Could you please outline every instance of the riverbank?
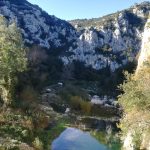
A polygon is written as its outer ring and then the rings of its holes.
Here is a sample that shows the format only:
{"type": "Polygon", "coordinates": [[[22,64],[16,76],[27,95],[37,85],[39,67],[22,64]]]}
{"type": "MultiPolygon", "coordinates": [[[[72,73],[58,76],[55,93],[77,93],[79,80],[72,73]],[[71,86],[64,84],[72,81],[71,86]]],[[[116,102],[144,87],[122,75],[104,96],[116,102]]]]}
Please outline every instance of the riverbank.
{"type": "Polygon", "coordinates": [[[3,150],[7,149],[10,150],[20,150],[18,149],[27,150],[25,149],[34,150],[36,149],[41,150],[49,150],[50,146],[54,139],[56,139],[66,128],[70,127],[74,127],[84,131],[87,131],[91,133],[91,135],[95,136],[99,141],[104,142],[104,144],[112,143],[108,138],[107,134],[108,130],[111,130],[111,134],[118,131],[115,130],[117,129],[116,122],[118,122],[118,118],[106,118],[102,117],[84,116],[78,116],[74,114],[62,114],[55,112],[52,108],[47,106],[39,105],[38,109],[33,109],[33,107],[28,110],[25,111],[20,109],[14,108],[1,109],[0,116],[0,133],[1,131],[0,148],[3,150]]]}
{"type": "MultiPolygon", "coordinates": [[[[112,132],[119,132],[116,125],[119,121],[119,117],[116,106],[107,106],[99,104],[92,104],[89,99],[87,91],[80,88],[78,90],[76,86],[72,85],[73,89],[68,89],[68,85],[63,86],[59,84],[52,85],[44,90],[39,95],[35,97],[33,102],[33,97],[27,97],[32,100],[28,101],[16,101],[16,105],[7,108],[1,107],[0,112],[0,133],[1,131],[0,147],[1,149],[27,150],[25,149],[34,150],[49,150],[50,146],[54,139],[58,137],[66,128],[71,127],[79,129],[83,131],[87,131],[94,135],[97,133],[102,132],[106,133],[110,128],[112,132]],[[36,98],[39,97],[39,99],[36,98]]],[[[32,90],[25,92],[25,96],[33,94],[32,90]]],[[[106,142],[106,144],[110,142],[106,142]]]]}
{"type": "Polygon", "coordinates": [[[27,150],[25,149],[32,150],[49,150],[50,144],[65,128],[64,125],[64,117],[62,120],[62,116],[51,110],[46,114],[39,106],[38,111],[33,109],[27,110],[25,111],[15,108],[0,109],[0,131],[1,135],[0,140],[0,149],[3,150],[27,150]]]}

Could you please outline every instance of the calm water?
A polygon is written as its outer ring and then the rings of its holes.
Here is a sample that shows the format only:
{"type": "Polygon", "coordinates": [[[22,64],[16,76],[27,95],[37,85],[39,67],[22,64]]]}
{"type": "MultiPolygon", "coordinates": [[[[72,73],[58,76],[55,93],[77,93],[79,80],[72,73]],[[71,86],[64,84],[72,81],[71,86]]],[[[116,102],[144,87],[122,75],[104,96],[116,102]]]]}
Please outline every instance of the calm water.
{"type": "Polygon", "coordinates": [[[72,128],[68,128],[63,132],[62,132],[60,136],[56,139],[53,141],[52,146],[52,150],[108,150],[108,148],[102,144],[93,137],[88,133],[82,131],[78,129],[72,128]]]}

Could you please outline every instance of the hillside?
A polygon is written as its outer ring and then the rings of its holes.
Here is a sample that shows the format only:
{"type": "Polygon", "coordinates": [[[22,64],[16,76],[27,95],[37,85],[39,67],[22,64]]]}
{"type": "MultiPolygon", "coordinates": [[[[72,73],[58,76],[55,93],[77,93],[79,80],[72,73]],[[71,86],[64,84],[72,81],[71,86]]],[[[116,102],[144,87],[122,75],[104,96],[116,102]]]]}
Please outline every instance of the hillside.
{"type": "Polygon", "coordinates": [[[149,67],[149,35],[149,22],[150,2],[144,2],[140,4],[136,4],[130,8],[99,18],[66,21],[50,15],[38,6],[30,3],[26,0],[0,0],[0,71],[0,149],[5,150],[48,150],[54,139],[67,127],[72,127],[91,132],[96,139],[113,150],[120,150],[122,145],[118,131],[118,122],[122,116],[120,127],[123,132],[124,148],[134,150],[133,146],[147,148],[149,141],[149,126],[145,126],[145,120],[149,119],[149,102],[149,67]],[[135,139],[135,143],[129,143],[130,139],[134,140],[134,132],[140,125],[141,127],[135,139]],[[136,68],[136,74],[126,76],[123,71],[134,72],[136,68]],[[148,140],[146,141],[139,139],[139,135],[144,138],[143,130],[148,140]],[[141,122],[141,116],[145,117],[141,122]],[[117,87],[122,84],[121,88],[117,87]],[[112,147],[118,147],[113,149],[112,147]]]}
{"type": "Polygon", "coordinates": [[[92,66],[93,69],[99,70],[103,68],[110,67],[110,70],[113,71],[125,65],[129,62],[133,62],[139,51],[141,47],[141,42],[143,30],[146,21],[149,13],[150,7],[150,2],[144,2],[140,4],[135,5],[128,9],[112,14],[99,18],[92,19],[88,20],[76,20],[68,22],[59,19],[54,16],[49,15],[37,6],[31,4],[24,0],[20,2],[20,0],[14,1],[5,1],[1,0],[0,5],[0,13],[11,21],[15,20],[17,21],[23,35],[25,42],[30,45],[37,44],[52,51],[59,50],[58,57],[60,57],[64,64],[71,64],[74,60],[83,62],[87,66],[92,66]]]}
{"type": "Polygon", "coordinates": [[[10,22],[17,21],[18,25],[20,28],[24,39],[27,44],[37,44],[42,46],[43,47],[49,48],[54,49],[52,48],[62,47],[70,42],[74,40],[75,35],[75,31],[73,27],[67,22],[57,18],[55,16],[51,16],[49,15],[39,7],[35,5],[30,4],[28,1],[24,0],[1,0],[0,3],[0,14],[1,14],[7,18],[10,22]]]}
{"type": "MultiPolygon", "coordinates": [[[[136,14],[138,16],[143,17],[143,13],[145,13],[149,10],[148,6],[149,8],[148,4],[149,6],[149,1],[145,2],[147,1],[144,2],[139,4],[136,4],[127,9],[120,11],[117,12],[112,14],[109,14],[105,16],[98,18],[86,19],[82,19],[70,20],[69,22],[74,26],[77,28],[82,29],[87,27],[91,27],[98,28],[98,26],[107,25],[107,23],[112,21],[115,20],[116,16],[117,18],[120,13],[128,12],[136,14]]],[[[136,22],[135,19],[134,22],[136,22]]]]}
{"type": "Polygon", "coordinates": [[[124,148],[128,150],[142,149],[149,150],[150,136],[150,125],[149,121],[150,117],[149,113],[150,109],[149,110],[150,103],[150,99],[149,94],[150,88],[149,83],[150,85],[150,33],[150,27],[149,25],[150,21],[149,18],[145,26],[142,43],[142,47],[139,58],[138,62],[138,66],[136,70],[135,74],[127,76],[127,81],[123,83],[122,88],[124,93],[123,94],[119,96],[119,101],[122,106],[123,106],[124,112],[123,118],[122,118],[120,127],[123,133],[122,135],[124,140],[124,148]]]}
{"type": "Polygon", "coordinates": [[[75,54],[71,56],[67,59],[71,62],[74,58],[75,59],[85,62],[86,65],[91,65],[93,68],[98,69],[105,68],[103,67],[109,66],[112,72],[113,71],[120,67],[122,67],[121,66],[133,61],[137,55],[141,47],[142,34],[143,32],[144,26],[148,16],[150,8],[150,3],[148,2],[144,2],[139,5],[135,5],[128,9],[112,14],[99,18],[87,20],[74,20],[69,22],[80,32],[79,42],[78,43],[78,48],[74,50],[72,50],[75,54]]]}

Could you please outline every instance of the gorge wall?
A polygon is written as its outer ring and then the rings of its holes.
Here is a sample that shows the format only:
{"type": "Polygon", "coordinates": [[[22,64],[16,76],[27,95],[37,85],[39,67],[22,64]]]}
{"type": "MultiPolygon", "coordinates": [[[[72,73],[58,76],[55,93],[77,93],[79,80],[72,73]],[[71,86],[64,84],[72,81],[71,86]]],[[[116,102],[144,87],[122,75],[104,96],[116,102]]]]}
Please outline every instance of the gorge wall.
{"type": "Polygon", "coordinates": [[[78,20],[70,21],[75,27],[79,32],[79,38],[77,41],[77,49],[70,48],[69,51],[74,53],[70,57],[64,55],[63,60],[66,64],[74,60],[78,60],[84,62],[87,66],[91,65],[95,69],[99,70],[108,66],[110,67],[111,71],[115,71],[118,68],[128,63],[129,62],[133,62],[138,53],[141,48],[141,43],[144,26],[148,16],[150,8],[149,6],[149,2],[145,2],[139,5],[136,5],[126,10],[100,18],[88,20],[78,20]]]}
{"type": "Polygon", "coordinates": [[[127,126],[128,129],[124,138],[124,144],[123,146],[125,150],[130,150],[141,149],[150,150],[150,138],[149,133],[150,125],[148,122],[150,116],[149,115],[149,108],[145,106],[149,105],[149,95],[148,95],[150,88],[149,89],[150,77],[150,64],[149,66],[150,60],[150,19],[148,19],[144,29],[144,32],[142,41],[142,45],[138,61],[138,65],[135,73],[132,77],[126,84],[131,86],[131,90],[138,91],[134,93],[135,92],[129,93],[131,92],[125,93],[129,96],[131,93],[133,97],[130,97],[129,101],[133,102],[135,98],[135,100],[134,104],[130,103],[133,107],[129,113],[126,108],[125,111],[125,116],[123,120],[125,122],[130,122],[128,128],[127,126]],[[132,87],[131,82],[136,84],[132,87]],[[132,110],[133,112],[135,109],[135,111],[132,115],[132,110]],[[139,112],[139,116],[135,116],[138,114],[139,112]],[[134,118],[130,117],[134,115],[134,118]],[[139,137],[136,135],[140,135],[139,137]],[[134,121],[131,120],[135,119],[134,120],[134,121]],[[138,105],[139,102],[139,107],[138,105]]]}
{"type": "Polygon", "coordinates": [[[25,0],[21,1],[22,0],[13,1],[15,0],[0,0],[0,14],[6,17],[11,22],[15,20],[20,28],[25,42],[29,45],[38,45],[51,51],[59,50],[58,56],[63,62],[65,65],[70,64],[74,61],[79,61],[83,62],[86,66],[90,66],[97,70],[108,67],[112,72],[126,64],[134,61],[138,53],[141,48],[141,43],[144,26],[147,20],[150,9],[150,2],[144,2],[140,4],[136,4],[130,8],[104,17],[87,20],[75,20],[68,22],[62,20],[48,14],[41,9],[37,6],[31,4],[25,0]]]}
{"type": "Polygon", "coordinates": [[[150,60],[149,57],[150,59],[150,19],[148,19],[146,24],[145,27],[143,36],[142,45],[142,46],[139,59],[138,60],[138,64],[136,72],[138,75],[138,73],[144,66],[144,62],[146,66],[146,62],[147,64],[150,60]]]}

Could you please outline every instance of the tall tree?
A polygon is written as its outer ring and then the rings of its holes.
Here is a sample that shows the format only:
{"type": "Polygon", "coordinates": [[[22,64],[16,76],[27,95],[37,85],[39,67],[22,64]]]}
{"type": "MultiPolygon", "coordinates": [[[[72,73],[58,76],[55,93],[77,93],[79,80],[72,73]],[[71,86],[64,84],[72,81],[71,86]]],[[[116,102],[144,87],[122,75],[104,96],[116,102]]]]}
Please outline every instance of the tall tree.
{"type": "Polygon", "coordinates": [[[26,70],[27,63],[26,52],[23,43],[20,31],[19,30],[17,27],[16,23],[9,24],[5,18],[1,16],[0,17],[0,92],[1,98],[3,101],[5,105],[9,105],[13,101],[15,88],[17,81],[17,74],[26,70]]]}

